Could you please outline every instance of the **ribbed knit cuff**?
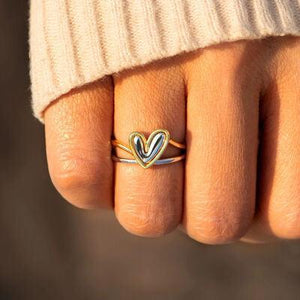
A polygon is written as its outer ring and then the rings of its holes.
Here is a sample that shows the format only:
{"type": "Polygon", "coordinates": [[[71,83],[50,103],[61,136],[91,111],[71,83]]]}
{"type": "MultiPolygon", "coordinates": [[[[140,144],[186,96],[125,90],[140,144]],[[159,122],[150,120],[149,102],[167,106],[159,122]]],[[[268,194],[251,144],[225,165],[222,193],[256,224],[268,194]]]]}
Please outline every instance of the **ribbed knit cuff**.
{"type": "Polygon", "coordinates": [[[74,88],[116,72],[152,61],[226,41],[232,41],[242,39],[254,39],[273,35],[300,35],[300,0],[137,0],[31,0],[30,23],[30,48],[32,92],[34,114],[42,121],[43,112],[50,102],[74,88]]]}

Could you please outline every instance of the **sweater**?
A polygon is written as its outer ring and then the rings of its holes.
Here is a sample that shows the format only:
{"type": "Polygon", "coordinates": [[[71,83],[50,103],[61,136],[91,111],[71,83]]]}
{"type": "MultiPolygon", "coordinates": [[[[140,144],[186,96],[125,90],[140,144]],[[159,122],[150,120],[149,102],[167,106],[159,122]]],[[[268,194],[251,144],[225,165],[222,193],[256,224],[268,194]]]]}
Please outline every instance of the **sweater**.
{"type": "Polygon", "coordinates": [[[246,39],[257,39],[269,36],[300,35],[300,0],[31,0],[30,7],[30,68],[33,111],[36,117],[43,121],[43,113],[45,109],[51,102],[72,89],[125,69],[148,63],[152,61],[191,51],[218,43],[246,39]]]}

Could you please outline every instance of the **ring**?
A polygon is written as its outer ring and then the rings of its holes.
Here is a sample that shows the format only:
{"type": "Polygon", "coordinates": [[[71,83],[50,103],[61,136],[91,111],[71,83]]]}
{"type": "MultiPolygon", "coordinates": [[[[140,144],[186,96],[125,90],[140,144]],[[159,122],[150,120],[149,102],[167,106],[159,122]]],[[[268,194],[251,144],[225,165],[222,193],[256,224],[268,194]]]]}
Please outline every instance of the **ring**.
{"type": "Polygon", "coordinates": [[[117,140],[112,140],[112,146],[117,147],[131,154],[135,159],[120,158],[115,155],[111,155],[114,162],[132,163],[138,163],[142,168],[146,169],[153,165],[161,165],[174,163],[183,160],[185,157],[185,145],[174,141],[170,137],[170,133],[166,130],[162,129],[158,129],[151,133],[148,139],[141,133],[135,131],[130,134],[129,139],[129,146],[117,140]],[[180,149],[184,152],[180,155],[174,157],[159,159],[161,157],[168,145],[169,144],[175,147],[180,149]]]}

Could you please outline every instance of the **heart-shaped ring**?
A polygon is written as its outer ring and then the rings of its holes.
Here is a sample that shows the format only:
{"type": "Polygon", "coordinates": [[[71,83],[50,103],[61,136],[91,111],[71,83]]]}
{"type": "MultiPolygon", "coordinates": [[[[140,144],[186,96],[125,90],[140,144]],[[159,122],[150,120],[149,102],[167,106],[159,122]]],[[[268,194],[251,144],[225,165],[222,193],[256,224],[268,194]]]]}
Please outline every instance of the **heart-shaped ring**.
{"type": "Polygon", "coordinates": [[[117,140],[113,140],[111,144],[115,147],[118,147],[134,156],[134,159],[122,158],[112,155],[112,159],[117,162],[132,163],[138,163],[142,168],[146,169],[153,165],[160,165],[173,163],[181,160],[185,158],[185,154],[183,153],[179,156],[160,159],[164,152],[168,144],[180,149],[185,149],[185,145],[176,142],[170,139],[170,135],[168,131],[164,129],[158,129],[151,133],[147,140],[143,133],[141,133],[136,131],[131,133],[129,137],[129,146],[117,140]]]}
{"type": "Polygon", "coordinates": [[[144,135],[138,132],[132,132],[129,137],[129,145],[132,153],[139,165],[146,169],[155,163],[161,156],[165,150],[168,144],[170,139],[170,133],[166,130],[158,129],[151,133],[147,141],[144,135]]]}

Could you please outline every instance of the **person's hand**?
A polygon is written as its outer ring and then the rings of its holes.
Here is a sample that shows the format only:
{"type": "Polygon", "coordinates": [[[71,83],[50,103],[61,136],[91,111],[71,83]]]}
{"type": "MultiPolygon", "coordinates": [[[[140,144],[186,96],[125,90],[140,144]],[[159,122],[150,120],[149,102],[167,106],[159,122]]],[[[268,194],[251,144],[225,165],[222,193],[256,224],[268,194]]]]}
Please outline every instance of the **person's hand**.
{"type": "MultiPolygon", "coordinates": [[[[300,239],[300,39],[293,37],[279,37],[262,40],[225,43],[125,71],[74,90],[51,104],[44,112],[47,152],[50,175],[54,184],[63,197],[79,208],[114,207],[118,220],[130,232],[138,235],[153,237],[165,234],[173,230],[181,223],[187,234],[198,241],[211,244],[227,243],[242,238],[249,241],[267,241],[275,238],[300,239]],[[126,142],[131,131],[141,131],[147,136],[157,128],[169,129],[172,139],[187,144],[187,160],[163,166],[155,166],[146,170],[137,165],[113,163],[111,157],[111,136],[126,142]]],[[[169,146],[164,156],[177,155],[179,151],[169,146]]]]}

